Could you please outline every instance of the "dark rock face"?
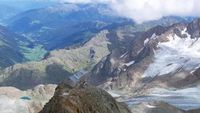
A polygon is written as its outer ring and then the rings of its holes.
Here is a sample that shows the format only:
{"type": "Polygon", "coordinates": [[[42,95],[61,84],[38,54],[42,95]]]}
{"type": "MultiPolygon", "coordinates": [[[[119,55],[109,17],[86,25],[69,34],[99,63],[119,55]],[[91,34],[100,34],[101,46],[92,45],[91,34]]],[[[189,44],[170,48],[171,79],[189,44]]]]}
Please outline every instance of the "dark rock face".
{"type": "Polygon", "coordinates": [[[197,19],[192,22],[190,23],[189,24],[187,28],[188,32],[191,36],[192,38],[199,37],[200,37],[200,19],[197,19]]]}
{"type": "Polygon", "coordinates": [[[56,89],[56,91],[54,97],[46,104],[44,108],[40,113],[131,113],[126,106],[122,104],[117,102],[113,97],[106,92],[100,89],[90,86],[88,86],[86,82],[83,82],[73,88],[73,86],[71,85],[63,84],[63,83],[59,85],[56,89]]]}
{"type": "Polygon", "coordinates": [[[90,73],[91,74],[95,73],[93,77],[86,77],[87,81],[91,84],[95,85],[99,85],[108,78],[111,77],[115,76],[113,74],[114,67],[111,65],[113,65],[110,60],[111,56],[109,54],[108,57],[104,60],[102,61],[96,66],[94,68],[90,73]],[[105,71],[102,71],[103,70],[105,71]]]}

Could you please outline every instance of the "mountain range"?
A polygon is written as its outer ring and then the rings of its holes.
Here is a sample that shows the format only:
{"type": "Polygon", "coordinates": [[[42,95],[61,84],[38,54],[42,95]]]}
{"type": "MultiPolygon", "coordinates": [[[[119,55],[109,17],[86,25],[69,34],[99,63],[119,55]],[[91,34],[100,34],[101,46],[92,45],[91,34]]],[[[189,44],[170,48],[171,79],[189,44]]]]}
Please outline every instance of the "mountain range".
{"type": "MultiPolygon", "coordinates": [[[[141,99],[150,98],[146,101],[157,100],[161,100],[177,106],[182,109],[192,109],[199,108],[199,103],[198,99],[199,91],[199,58],[198,59],[199,51],[199,28],[200,19],[196,19],[192,22],[187,24],[182,23],[173,25],[168,27],[157,26],[145,32],[138,33],[136,37],[124,44],[120,47],[118,43],[118,48],[115,47],[111,54],[110,54],[96,65],[90,73],[84,78],[90,83],[101,87],[109,91],[114,92],[120,95],[124,98],[129,98],[130,100],[124,100],[130,103],[136,103],[133,101],[137,101],[137,95],[141,99]],[[192,103],[191,105],[187,106],[181,103],[192,103]],[[171,99],[169,98],[174,96],[178,100],[171,99]],[[122,47],[127,44],[127,47],[122,47]],[[125,94],[127,97],[123,97],[125,94]]],[[[127,40],[132,38],[126,38],[128,34],[124,35],[118,31],[115,35],[117,39],[123,39],[127,40]],[[120,36],[124,36],[123,38],[120,36]]]]}
{"type": "Polygon", "coordinates": [[[131,19],[119,16],[118,14],[113,12],[111,8],[104,4],[73,4],[69,3],[59,4],[54,5],[43,5],[21,10],[13,10],[9,7],[8,14],[0,12],[1,21],[0,32],[0,113],[7,113],[92,113],[96,112],[101,113],[190,113],[199,113],[200,103],[199,99],[200,77],[200,19],[193,17],[187,17],[169,16],[159,19],[138,24],[131,19]]]}

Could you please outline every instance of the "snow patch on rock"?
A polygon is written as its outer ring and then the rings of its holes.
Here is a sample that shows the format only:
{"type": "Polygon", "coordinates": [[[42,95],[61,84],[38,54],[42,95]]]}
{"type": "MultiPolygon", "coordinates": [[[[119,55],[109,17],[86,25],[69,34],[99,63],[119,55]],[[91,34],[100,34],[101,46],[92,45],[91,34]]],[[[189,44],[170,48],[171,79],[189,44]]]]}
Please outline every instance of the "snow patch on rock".
{"type": "Polygon", "coordinates": [[[144,47],[150,40],[148,38],[144,40],[144,47]]]}
{"type": "Polygon", "coordinates": [[[121,96],[121,95],[118,94],[112,91],[107,91],[112,97],[117,98],[121,96]]]}
{"type": "Polygon", "coordinates": [[[134,59],[133,61],[131,61],[125,64],[125,66],[129,67],[130,66],[134,64],[135,63],[134,59]]]}
{"type": "Polygon", "coordinates": [[[124,58],[128,53],[129,52],[126,52],[120,56],[120,58],[124,58]]]}
{"type": "Polygon", "coordinates": [[[150,39],[156,39],[157,37],[158,36],[154,33],[151,37],[150,39]]]}

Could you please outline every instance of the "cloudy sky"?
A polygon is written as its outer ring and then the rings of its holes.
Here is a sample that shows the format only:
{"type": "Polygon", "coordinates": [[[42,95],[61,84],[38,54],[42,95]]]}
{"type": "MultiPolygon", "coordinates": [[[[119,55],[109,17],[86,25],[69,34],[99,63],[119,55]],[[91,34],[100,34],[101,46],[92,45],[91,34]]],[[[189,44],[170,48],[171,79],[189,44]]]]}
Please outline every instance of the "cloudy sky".
{"type": "MultiPolygon", "coordinates": [[[[136,22],[140,23],[146,21],[158,19],[164,16],[171,16],[169,15],[176,16],[200,16],[200,4],[199,0],[9,0],[10,1],[35,1],[40,2],[45,1],[61,2],[80,3],[78,4],[87,3],[101,3],[108,4],[113,10],[114,11],[118,13],[119,15],[134,19],[136,22]]],[[[7,1],[9,1],[8,0],[4,0],[7,1]]]]}
{"type": "Polygon", "coordinates": [[[169,15],[178,16],[200,16],[200,4],[199,0],[61,0],[75,3],[84,3],[88,2],[93,3],[102,3],[102,2],[107,4],[115,11],[120,15],[123,16],[131,18],[140,23],[144,21],[153,20],[158,19],[164,16],[171,16],[169,15]]]}

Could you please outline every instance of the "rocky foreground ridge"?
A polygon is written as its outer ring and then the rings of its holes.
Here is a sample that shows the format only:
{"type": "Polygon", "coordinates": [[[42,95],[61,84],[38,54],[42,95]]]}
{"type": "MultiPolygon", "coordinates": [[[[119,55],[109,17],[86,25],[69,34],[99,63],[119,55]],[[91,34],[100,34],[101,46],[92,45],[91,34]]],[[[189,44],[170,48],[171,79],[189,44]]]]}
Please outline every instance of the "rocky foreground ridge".
{"type": "Polygon", "coordinates": [[[59,85],[56,89],[56,91],[54,97],[46,104],[44,108],[40,113],[131,113],[127,107],[123,104],[118,102],[109,94],[105,91],[101,90],[102,89],[97,88],[87,85],[88,84],[84,82],[80,84],[74,87],[73,87],[70,85],[63,83],[59,85]]]}

